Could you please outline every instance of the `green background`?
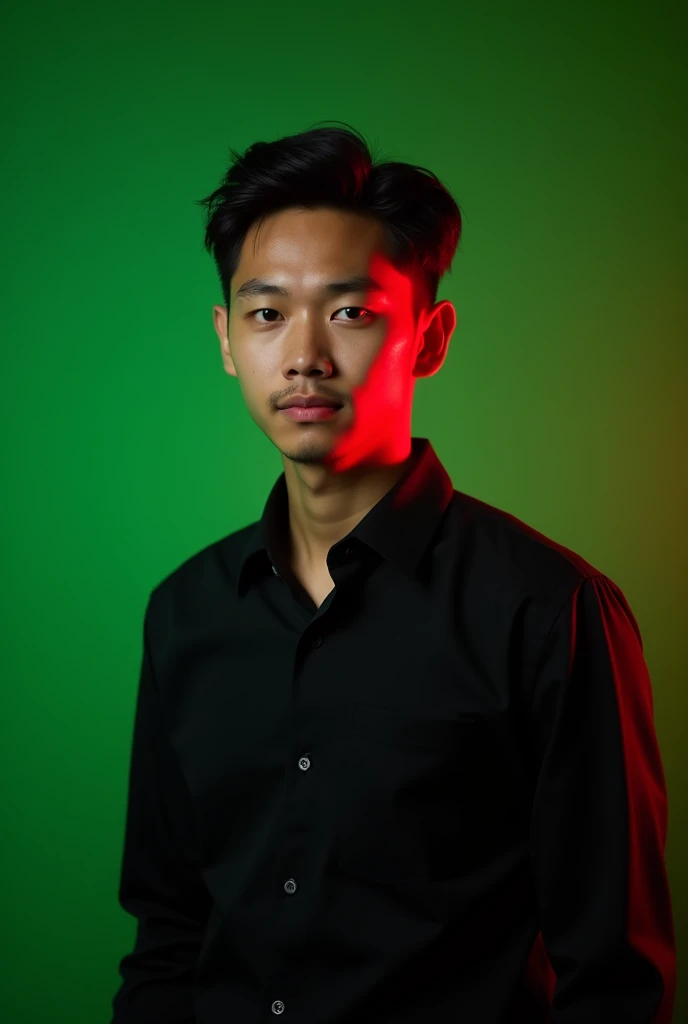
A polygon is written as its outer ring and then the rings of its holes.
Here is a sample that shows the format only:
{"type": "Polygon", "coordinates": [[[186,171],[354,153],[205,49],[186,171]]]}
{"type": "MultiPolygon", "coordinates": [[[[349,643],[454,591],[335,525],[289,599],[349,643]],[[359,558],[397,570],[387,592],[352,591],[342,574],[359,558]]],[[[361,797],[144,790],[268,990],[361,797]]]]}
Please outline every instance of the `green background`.
{"type": "MultiPolygon", "coordinates": [[[[512,3],[323,5],[118,2],[114,5],[39,2],[7,8],[0,52],[3,82],[2,259],[2,534],[4,865],[2,1016],[13,1024],[108,1021],[119,959],[132,946],[136,924],[116,903],[144,605],[158,580],[202,547],[257,518],[282,464],[279,453],[249,419],[236,380],[224,374],[210,310],[221,297],[211,258],[202,250],[202,210],[192,202],[211,192],[226,169],[229,152],[337,118],[363,131],[382,157],[428,166],[448,185],[464,213],[463,240],[437,295],[454,301],[459,319],[443,369],[417,385],[412,433],[429,437],[458,489],[504,509],[581,554],[621,586],[639,622],[654,689],[655,719],[669,791],[668,861],[680,958],[688,931],[686,725],[685,369],[686,259],[685,28],[676,3],[512,3]]],[[[688,994],[679,979],[675,1021],[688,1021],[688,994]]]]}

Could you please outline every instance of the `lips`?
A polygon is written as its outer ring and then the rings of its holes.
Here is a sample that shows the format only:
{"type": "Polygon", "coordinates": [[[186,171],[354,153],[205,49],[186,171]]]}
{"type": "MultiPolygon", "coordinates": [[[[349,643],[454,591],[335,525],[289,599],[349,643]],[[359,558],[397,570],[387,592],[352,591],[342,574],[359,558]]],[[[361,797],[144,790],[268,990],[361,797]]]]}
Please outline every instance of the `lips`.
{"type": "Polygon", "coordinates": [[[299,396],[288,400],[280,407],[281,409],[297,407],[306,408],[320,407],[335,408],[341,407],[341,403],[331,399],[317,396],[313,396],[303,397],[299,396]]]}
{"type": "Polygon", "coordinates": [[[328,420],[336,416],[341,407],[332,405],[312,405],[308,406],[292,405],[279,410],[289,419],[298,422],[305,422],[309,423],[328,420]]]}

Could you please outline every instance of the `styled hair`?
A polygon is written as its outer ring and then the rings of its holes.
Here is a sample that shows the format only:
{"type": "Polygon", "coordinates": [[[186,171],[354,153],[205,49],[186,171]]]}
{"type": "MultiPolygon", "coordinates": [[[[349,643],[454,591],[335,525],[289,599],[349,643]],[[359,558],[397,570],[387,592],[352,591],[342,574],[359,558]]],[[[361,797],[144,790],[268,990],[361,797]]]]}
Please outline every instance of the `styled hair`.
{"type": "Polygon", "coordinates": [[[230,306],[230,282],[238,266],[244,240],[253,223],[289,207],[313,209],[325,207],[379,218],[386,230],[386,255],[398,270],[412,273],[420,288],[414,287],[414,313],[416,320],[421,310],[435,305],[439,280],[450,267],[461,235],[462,221],[457,201],[434,173],[419,166],[393,161],[376,163],[364,136],[350,126],[315,128],[270,142],[255,142],[241,154],[230,148],[232,163],[218,187],[204,199],[194,201],[206,208],[204,247],[214,258],[228,314],[230,306]]]}

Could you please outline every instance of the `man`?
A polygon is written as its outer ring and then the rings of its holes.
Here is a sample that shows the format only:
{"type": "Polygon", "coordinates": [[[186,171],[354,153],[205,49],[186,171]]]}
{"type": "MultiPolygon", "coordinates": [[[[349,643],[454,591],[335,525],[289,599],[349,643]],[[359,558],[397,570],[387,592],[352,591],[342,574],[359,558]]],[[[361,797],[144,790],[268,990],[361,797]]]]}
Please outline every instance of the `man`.
{"type": "Polygon", "coordinates": [[[433,294],[458,242],[460,221],[441,186],[404,165],[374,165],[350,133],[324,129],[249,150],[207,204],[217,203],[207,229],[226,299],[212,311],[225,371],[237,380],[251,418],[280,452],[284,469],[268,496],[262,518],[196,553],[153,589],[146,608],[119,902],[139,922],[135,946],[122,960],[112,1022],[259,1022],[278,1016],[299,1024],[438,1024],[445,1021],[669,1024],[676,980],[673,924],[664,857],[667,825],[666,791],[639,628],[619,587],[585,560],[508,514],[455,489],[428,440],[410,436],[414,382],[441,369],[456,322],[454,306],[433,294]]]}

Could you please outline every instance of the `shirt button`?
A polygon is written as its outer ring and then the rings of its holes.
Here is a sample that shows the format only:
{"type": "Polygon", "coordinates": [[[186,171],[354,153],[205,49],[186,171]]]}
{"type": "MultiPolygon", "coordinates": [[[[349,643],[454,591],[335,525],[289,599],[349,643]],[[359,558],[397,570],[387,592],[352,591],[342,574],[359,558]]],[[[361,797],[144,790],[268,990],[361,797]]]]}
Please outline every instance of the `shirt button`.
{"type": "Polygon", "coordinates": [[[322,644],[322,637],[320,636],[316,636],[312,642],[312,646],[315,650],[315,648],[319,648],[322,644]]]}
{"type": "Polygon", "coordinates": [[[282,1014],[285,1009],[285,1004],[280,1000],[275,1000],[272,1004],[271,1009],[274,1014],[282,1014]]]}
{"type": "Polygon", "coordinates": [[[297,885],[294,879],[290,877],[284,884],[284,889],[288,894],[292,894],[296,892],[297,885]]]}
{"type": "Polygon", "coordinates": [[[302,771],[306,771],[310,768],[311,764],[310,758],[304,755],[300,758],[298,763],[299,767],[302,771]]]}
{"type": "Polygon", "coordinates": [[[354,552],[354,548],[352,547],[347,547],[344,553],[346,557],[350,557],[353,556],[354,552]]]}

